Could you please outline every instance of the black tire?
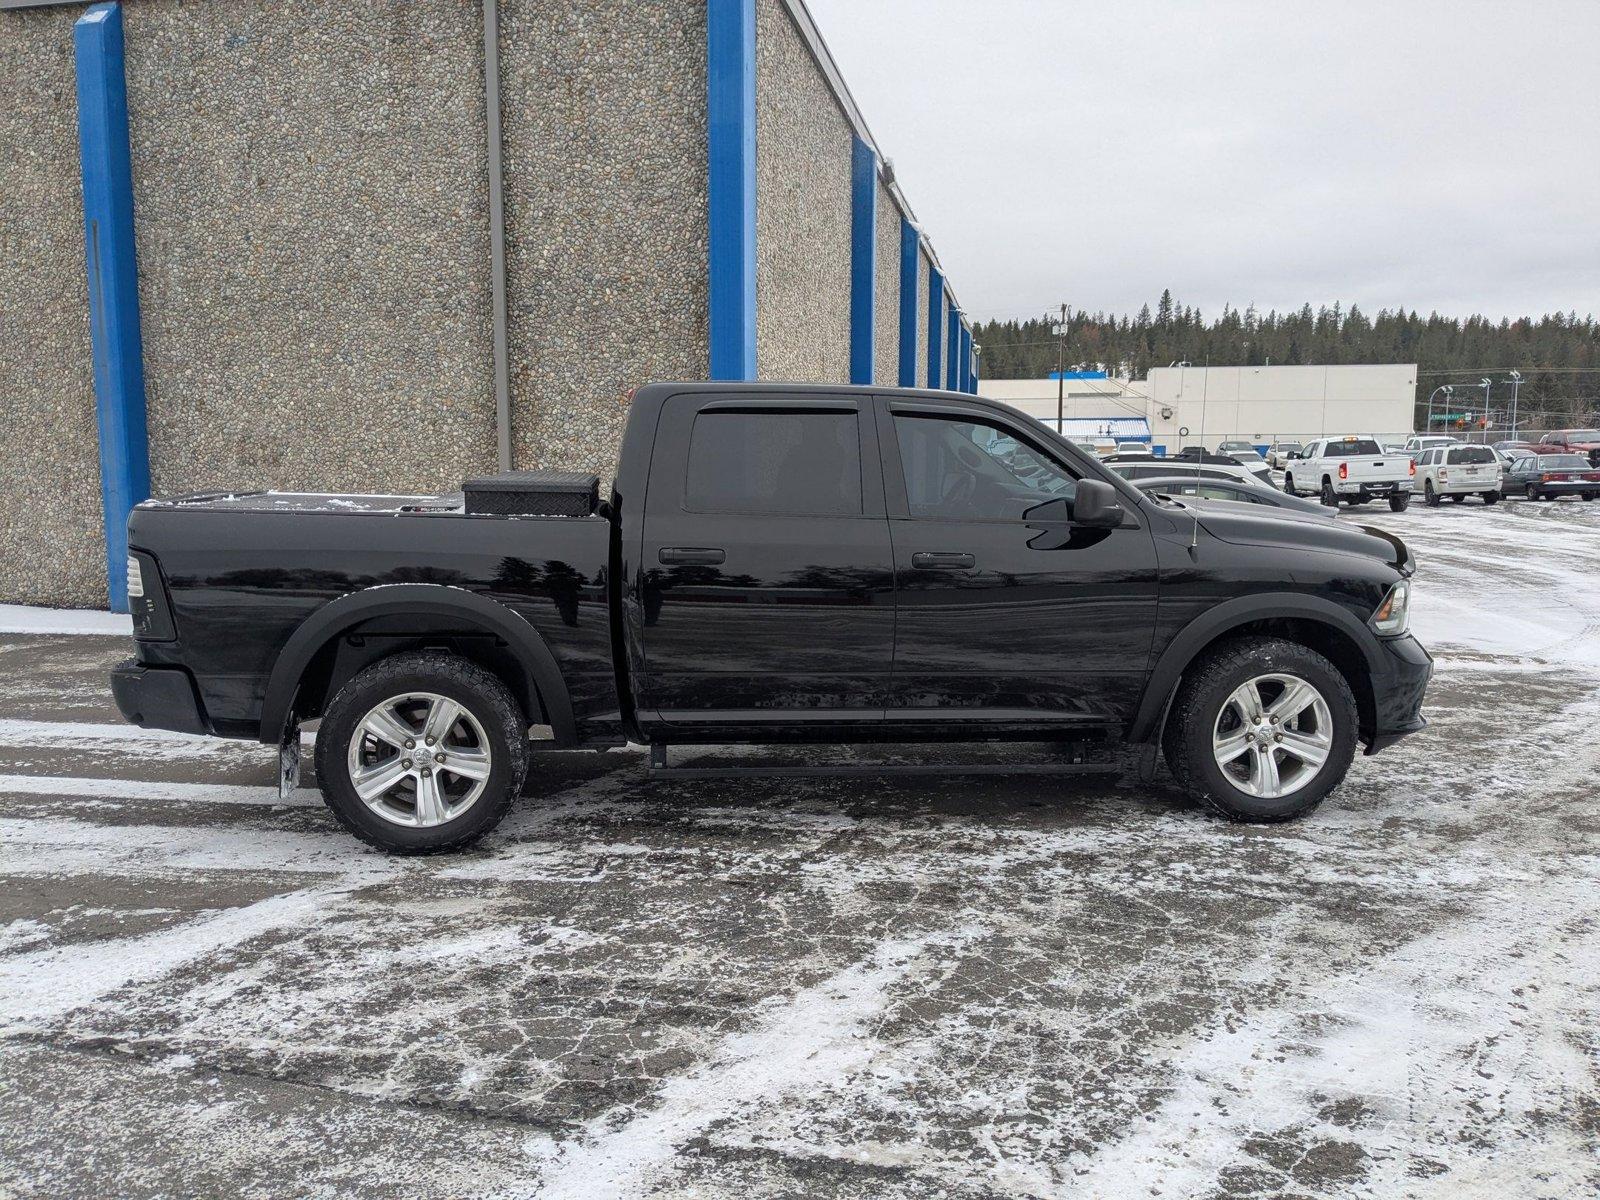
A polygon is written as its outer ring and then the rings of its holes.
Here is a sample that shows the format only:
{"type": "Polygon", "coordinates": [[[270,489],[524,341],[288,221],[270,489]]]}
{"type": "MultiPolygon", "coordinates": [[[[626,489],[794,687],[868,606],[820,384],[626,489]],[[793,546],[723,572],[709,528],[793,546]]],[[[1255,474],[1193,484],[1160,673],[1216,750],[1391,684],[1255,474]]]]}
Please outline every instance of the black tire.
{"type": "Polygon", "coordinates": [[[1339,500],[1330,479],[1324,479],[1321,489],[1320,501],[1324,506],[1337,508],[1339,500]]]}
{"type": "Polygon", "coordinates": [[[456,850],[469,844],[499,825],[520,791],[528,763],[527,719],[504,683],[480,665],[450,654],[437,652],[407,652],[380,661],[355,675],[326,705],[316,742],[315,761],[317,776],[325,802],[345,829],[369,844],[397,854],[427,854],[456,850]],[[491,753],[490,772],[480,796],[460,815],[434,827],[414,828],[392,822],[374,812],[356,793],[346,760],[356,727],[372,708],[390,697],[423,691],[445,696],[467,710],[483,730],[491,753]]]}
{"type": "Polygon", "coordinates": [[[1392,494],[1387,501],[1392,512],[1404,512],[1408,507],[1411,500],[1410,493],[1392,494]]]}
{"type": "Polygon", "coordinates": [[[1272,637],[1252,637],[1227,641],[1208,651],[1185,672],[1171,707],[1162,736],[1163,755],[1179,786],[1213,811],[1236,822],[1273,823],[1291,820],[1313,810],[1344,778],[1355,755],[1358,713],[1350,686],[1338,669],[1324,656],[1300,644],[1272,637]],[[1332,747],[1317,776],[1289,795],[1271,799],[1253,796],[1234,785],[1213,757],[1212,732],[1233,690],[1256,676],[1273,672],[1291,673],[1312,684],[1326,701],[1332,721],[1332,747]]]}
{"type": "Polygon", "coordinates": [[[1540,499],[1539,489],[1535,485],[1530,483],[1526,486],[1525,493],[1527,499],[1531,501],[1536,501],[1540,499]]]}
{"type": "Polygon", "coordinates": [[[1458,493],[1449,495],[1452,503],[1459,504],[1464,503],[1466,498],[1466,494],[1458,493]]]}
{"type": "Polygon", "coordinates": [[[1600,493],[1591,492],[1587,492],[1582,494],[1582,499],[1586,502],[1592,501],[1599,497],[1600,497],[1600,493]]]}
{"type": "Polygon", "coordinates": [[[1500,499],[1500,493],[1496,491],[1490,491],[1482,494],[1482,500],[1485,505],[1495,505],[1500,499]]]}
{"type": "Polygon", "coordinates": [[[1299,494],[1295,490],[1292,474],[1285,474],[1284,491],[1291,495],[1295,495],[1299,494]]]}
{"type": "Polygon", "coordinates": [[[1424,500],[1427,506],[1434,507],[1438,507],[1441,501],[1441,497],[1434,487],[1431,479],[1424,480],[1424,500]]]}

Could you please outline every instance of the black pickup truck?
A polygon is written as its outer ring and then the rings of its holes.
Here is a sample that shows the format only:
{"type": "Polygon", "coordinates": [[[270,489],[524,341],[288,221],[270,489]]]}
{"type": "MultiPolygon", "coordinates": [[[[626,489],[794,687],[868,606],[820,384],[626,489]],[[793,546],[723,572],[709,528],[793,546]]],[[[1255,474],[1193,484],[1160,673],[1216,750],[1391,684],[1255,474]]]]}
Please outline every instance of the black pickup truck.
{"type": "Polygon", "coordinates": [[[317,717],[316,776],[332,812],[358,837],[396,851],[460,847],[495,826],[521,789],[532,745],[562,747],[803,742],[1118,741],[1160,748],[1180,785],[1231,819],[1275,822],[1307,812],[1344,778],[1359,741],[1371,754],[1425,724],[1419,712],[1433,663],[1406,630],[1412,560],[1401,541],[1377,529],[1144,494],[1038,423],[1000,404],[948,393],[809,385],[653,384],[635,393],[609,499],[593,478],[535,471],[467,482],[462,492],[438,497],[211,493],[148,501],[131,514],[129,569],[137,655],[111,676],[118,705],[132,723],[278,744],[289,775],[303,722],[317,717]]]}

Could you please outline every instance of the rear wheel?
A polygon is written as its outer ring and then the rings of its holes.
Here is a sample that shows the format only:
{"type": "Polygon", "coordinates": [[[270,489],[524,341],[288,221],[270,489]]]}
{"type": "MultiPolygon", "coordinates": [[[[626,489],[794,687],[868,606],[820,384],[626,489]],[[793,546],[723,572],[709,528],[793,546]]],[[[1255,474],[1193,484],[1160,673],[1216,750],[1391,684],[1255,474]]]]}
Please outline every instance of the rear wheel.
{"type": "Polygon", "coordinates": [[[1347,681],[1326,657],[1298,643],[1263,637],[1224,643],[1187,672],[1175,697],[1163,736],[1163,753],[1180,786],[1212,809],[1234,821],[1281,822],[1307,813],[1343,780],[1355,752],[1357,714],[1355,701],[1347,681]]]}
{"type": "Polygon", "coordinates": [[[1407,509],[1411,499],[1410,493],[1398,493],[1390,496],[1388,502],[1392,512],[1402,512],[1407,509]]]}
{"type": "Polygon", "coordinates": [[[1286,474],[1284,484],[1284,491],[1289,494],[1293,495],[1297,494],[1295,488],[1292,474],[1286,474]]]}
{"type": "Polygon", "coordinates": [[[1501,497],[1499,492],[1495,491],[1482,492],[1482,499],[1485,505],[1492,505],[1497,503],[1501,497]]]}
{"type": "Polygon", "coordinates": [[[1592,492],[1583,493],[1582,499],[1587,502],[1595,500],[1600,493],[1592,492]]]}
{"type": "Polygon", "coordinates": [[[326,706],[316,743],[316,770],[325,801],[343,826],[367,843],[398,853],[430,853],[461,848],[499,824],[520,790],[527,766],[527,720],[504,684],[482,666],[446,653],[403,653],[369,666],[348,682],[326,706]]]}
{"type": "Polygon", "coordinates": [[[1540,499],[1540,495],[1539,490],[1536,485],[1531,483],[1526,486],[1525,493],[1527,499],[1531,501],[1535,501],[1540,499]]]}
{"type": "Polygon", "coordinates": [[[1339,501],[1330,479],[1324,479],[1321,490],[1320,498],[1322,505],[1337,508],[1339,501]]]}
{"type": "Polygon", "coordinates": [[[1426,504],[1431,507],[1438,507],[1440,503],[1440,497],[1438,493],[1435,489],[1431,479],[1424,480],[1424,499],[1426,504]]]}

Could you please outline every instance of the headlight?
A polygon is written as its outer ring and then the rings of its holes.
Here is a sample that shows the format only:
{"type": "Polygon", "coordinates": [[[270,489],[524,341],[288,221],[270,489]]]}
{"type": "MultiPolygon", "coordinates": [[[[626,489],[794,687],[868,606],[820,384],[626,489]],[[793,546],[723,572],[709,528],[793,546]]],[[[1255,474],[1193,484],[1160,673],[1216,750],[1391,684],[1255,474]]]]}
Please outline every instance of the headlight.
{"type": "Polygon", "coordinates": [[[1408,626],[1410,590],[1409,580],[1401,580],[1393,585],[1371,618],[1372,627],[1381,635],[1394,636],[1406,633],[1408,626]]]}

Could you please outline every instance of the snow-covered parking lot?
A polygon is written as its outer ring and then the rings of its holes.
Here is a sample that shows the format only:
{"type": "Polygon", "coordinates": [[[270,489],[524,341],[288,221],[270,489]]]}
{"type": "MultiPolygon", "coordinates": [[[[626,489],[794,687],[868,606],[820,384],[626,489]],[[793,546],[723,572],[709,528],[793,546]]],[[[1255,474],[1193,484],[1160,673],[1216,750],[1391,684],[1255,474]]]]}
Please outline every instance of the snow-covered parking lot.
{"type": "Polygon", "coordinates": [[[0,634],[0,1196],[721,1197],[1308,1196],[1577,1197],[1600,1191],[1600,797],[1600,503],[1468,505],[1343,513],[1399,532],[1420,556],[1416,628],[1439,659],[1426,733],[1355,767],[1348,784],[1311,818],[1287,827],[1233,827],[1203,815],[1162,780],[1017,777],[643,782],[637,755],[564,755],[538,760],[521,808],[478,851],[434,860],[390,860],[341,833],[310,790],[279,806],[271,751],[120,726],[104,682],[125,641],[81,634],[0,634]]]}

